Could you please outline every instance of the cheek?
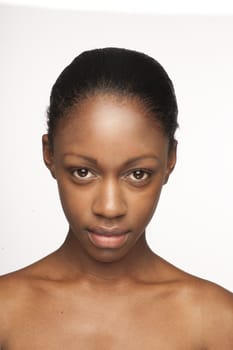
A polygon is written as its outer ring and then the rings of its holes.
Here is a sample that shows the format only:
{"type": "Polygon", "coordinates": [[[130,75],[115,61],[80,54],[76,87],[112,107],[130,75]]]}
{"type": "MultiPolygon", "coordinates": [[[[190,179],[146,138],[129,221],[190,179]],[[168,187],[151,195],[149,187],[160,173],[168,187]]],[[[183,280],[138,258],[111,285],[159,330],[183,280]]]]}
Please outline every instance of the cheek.
{"type": "Polygon", "coordinates": [[[155,187],[157,188],[151,188],[147,191],[143,193],[137,194],[131,197],[129,208],[130,213],[131,213],[134,225],[137,225],[140,230],[143,230],[147,226],[151,219],[156,209],[159,199],[161,191],[161,188],[155,187]]]}
{"type": "Polygon", "coordinates": [[[87,195],[86,195],[81,191],[77,191],[76,187],[69,183],[65,183],[61,182],[58,179],[58,187],[61,204],[65,215],[69,223],[72,224],[73,221],[75,221],[76,225],[88,210],[88,203],[89,201],[87,195]]]}

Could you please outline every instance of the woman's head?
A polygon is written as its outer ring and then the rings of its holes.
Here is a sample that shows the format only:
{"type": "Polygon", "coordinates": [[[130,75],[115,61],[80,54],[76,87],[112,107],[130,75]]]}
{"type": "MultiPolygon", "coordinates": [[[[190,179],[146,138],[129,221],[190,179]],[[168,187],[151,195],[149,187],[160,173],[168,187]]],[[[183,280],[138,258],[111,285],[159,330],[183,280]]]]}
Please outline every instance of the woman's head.
{"type": "Polygon", "coordinates": [[[78,244],[78,249],[98,261],[107,262],[116,261],[129,254],[136,246],[141,250],[145,229],[156,208],[162,187],[167,181],[176,161],[176,145],[174,135],[177,124],[177,106],[172,84],[162,67],[150,57],[133,51],[110,48],[86,52],[75,59],[59,77],[52,90],[50,107],[48,111],[48,135],[43,135],[43,147],[45,163],[57,181],[62,205],[70,227],[70,231],[78,244]]]}
{"type": "Polygon", "coordinates": [[[104,48],[84,52],[75,58],[64,70],[59,76],[52,89],[50,100],[50,105],[48,111],[48,136],[51,148],[57,126],[60,120],[66,117],[73,108],[78,106],[81,101],[94,95],[99,95],[109,94],[121,97],[127,97],[139,100],[142,104],[147,112],[148,116],[153,118],[160,126],[169,140],[170,147],[174,142],[174,136],[177,126],[177,105],[173,85],[167,74],[160,64],[152,58],[142,53],[131,50],[116,48],[104,48]]]}

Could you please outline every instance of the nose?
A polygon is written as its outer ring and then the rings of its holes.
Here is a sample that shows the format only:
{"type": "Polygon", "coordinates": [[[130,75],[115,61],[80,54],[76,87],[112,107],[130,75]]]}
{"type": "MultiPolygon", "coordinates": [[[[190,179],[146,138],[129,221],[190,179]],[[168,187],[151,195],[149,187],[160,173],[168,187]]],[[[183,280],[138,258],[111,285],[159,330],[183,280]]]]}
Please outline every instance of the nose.
{"type": "Polygon", "coordinates": [[[126,202],[124,198],[122,189],[118,181],[115,181],[112,179],[101,182],[98,187],[92,206],[92,210],[95,215],[101,216],[105,218],[111,219],[120,217],[125,215],[127,211],[127,207],[126,202]]]}

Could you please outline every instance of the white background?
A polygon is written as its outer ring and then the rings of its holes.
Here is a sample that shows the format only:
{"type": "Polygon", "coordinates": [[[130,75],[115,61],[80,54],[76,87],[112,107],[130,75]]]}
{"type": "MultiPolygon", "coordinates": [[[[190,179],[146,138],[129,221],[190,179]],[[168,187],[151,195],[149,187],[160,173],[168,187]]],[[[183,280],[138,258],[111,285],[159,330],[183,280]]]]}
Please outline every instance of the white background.
{"type": "MultiPolygon", "coordinates": [[[[213,281],[233,290],[232,258],[233,228],[232,212],[233,184],[233,27],[233,15],[228,2],[222,2],[223,6],[219,14],[215,5],[210,8],[211,16],[197,6],[195,12],[200,15],[180,15],[176,12],[192,12],[179,7],[167,9],[174,15],[158,14],[154,12],[167,12],[163,7],[160,11],[146,2],[145,11],[129,6],[130,2],[125,1],[128,7],[112,8],[113,12],[102,12],[101,6],[94,12],[87,12],[52,9],[52,2],[47,1],[51,9],[10,6],[0,6],[0,40],[1,44],[0,63],[0,120],[1,124],[0,145],[1,178],[0,185],[0,207],[1,213],[0,232],[0,273],[6,273],[32,263],[57,248],[64,240],[67,230],[67,225],[60,206],[55,182],[50,176],[42,161],[41,146],[41,135],[46,131],[45,114],[51,87],[61,70],[77,55],[85,49],[108,46],[117,46],[140,50],[156,58],[168,72],[175,85],[180,112],[179,117],[180,129],[177,134],[179,142],[177,167],[168,184],[164,188],[158,209],[148,229],[148,239],[153,250],[166,259],[188,272],[213,281]]],[[[93,8],[80,6],[82,10],[93,8]]],[[[110,11],[109,4],[104,9],[110,11]]],[[[91,1],[84,3],[91,5],[91,1]]]]}
{"type": "Polygon", "coordinates": [[[49,8],[51,8],[81,10],[100,11],[122,12],[153,13],[171,13],[175,14],[186,13],[197,13],[201,14],[206,13],[208,14],[233,13],[233,5],[232,0],[159,0],[142,0],[144,1],[136,0],[84,0],[2,0],[0,3],[24,5],[49,8]]]}

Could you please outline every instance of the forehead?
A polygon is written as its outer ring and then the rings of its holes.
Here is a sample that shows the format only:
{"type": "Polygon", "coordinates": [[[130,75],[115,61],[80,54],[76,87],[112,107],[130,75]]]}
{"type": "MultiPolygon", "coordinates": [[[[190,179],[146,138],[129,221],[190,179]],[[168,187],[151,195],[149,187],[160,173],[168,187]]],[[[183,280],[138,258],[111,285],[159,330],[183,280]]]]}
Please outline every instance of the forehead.
{"type": "Polygon", "coordinates": [[[82,152],[90,154],[98,158],[101,156],[106,158],[108,154],[113,157],[124,157],[124,158],[136,156],[140,153],[152,151],[159,153],[167,153],[168,141],[155,119],[149,116],[142,103],[136,98],[123,97],[110,95],[97,95],[85,99],[72,109],[60,122],[56,131],[54,142],[54,149],[61,153],[72,152],[82,152]]]}

